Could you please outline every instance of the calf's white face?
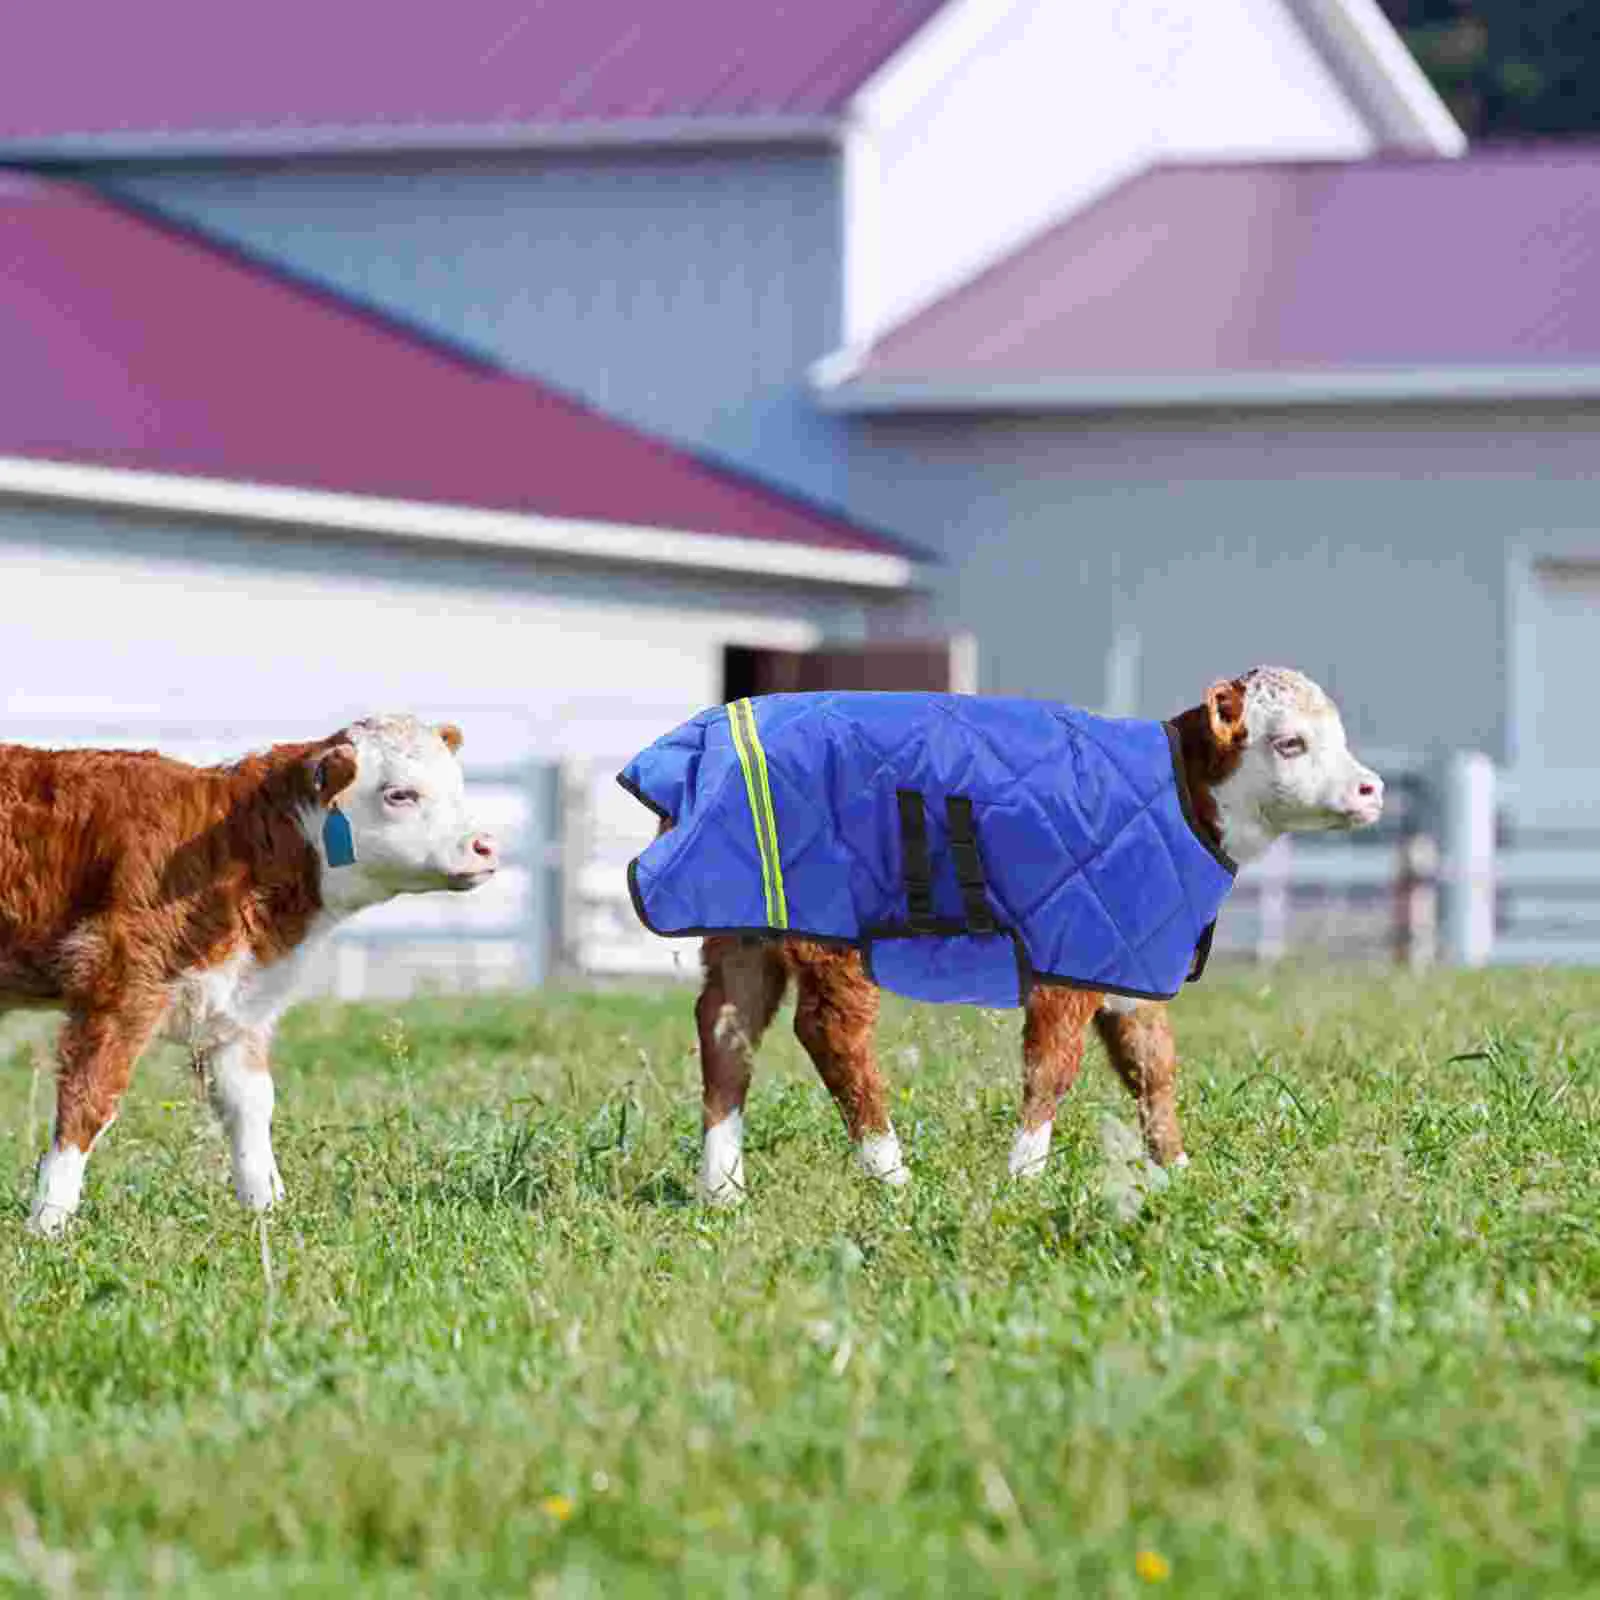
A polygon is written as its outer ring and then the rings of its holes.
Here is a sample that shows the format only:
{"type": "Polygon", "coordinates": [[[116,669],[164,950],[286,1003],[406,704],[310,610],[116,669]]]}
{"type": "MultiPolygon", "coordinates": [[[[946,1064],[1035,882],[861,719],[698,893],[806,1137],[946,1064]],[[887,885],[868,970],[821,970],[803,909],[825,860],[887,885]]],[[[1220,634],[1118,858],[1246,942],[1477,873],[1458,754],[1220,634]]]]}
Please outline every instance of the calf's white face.
{"type": "Polygon", "coordinates": [[[336,745],[316,759],[315,779],[324,805],[317,844],[324,861],[324,894],[340,902],[375,901],[398,893],[474,889],[493,878],[499,863],[494,837],[475,826],[468,813],[462,771],[457,757],[462,735],[454,726],[433,727],[406,716],[371,719],[351,725],[348,742],[336,745]],[[347,822],[355,862],[341,866],[337,840],[327,833],[327,812],[336,810],[347,822]]]}
{"type": "Polygon", "coordinates": [[[1383,807],[1383,780],[1352,756],[1338,711],[1321,687],[1299,673],[1283,668],[1259,667],[1239,678],[1214,685],[1207,695],[1206,709],[1217,744],[1230,755],[1231,770],[1215,784],[1214,795],[1225,835],[1231,834],[1241,842],[1261,834],[1266,842],[1282,833],[1351,829],[1368,826],[1378,821],[1383,807]]]}

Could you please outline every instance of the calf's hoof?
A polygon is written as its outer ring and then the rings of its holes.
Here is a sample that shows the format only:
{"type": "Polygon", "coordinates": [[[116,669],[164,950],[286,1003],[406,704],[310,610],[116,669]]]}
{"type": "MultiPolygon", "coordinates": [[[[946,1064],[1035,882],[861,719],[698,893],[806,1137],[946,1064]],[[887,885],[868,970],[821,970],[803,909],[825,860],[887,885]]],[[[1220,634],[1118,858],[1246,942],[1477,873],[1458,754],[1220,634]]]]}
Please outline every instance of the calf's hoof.
{"type": "Polygon", "coordinates": [[[26,1231],[32,1236],[42,1238],[55,1238],[63,1234],[74,1217],[74,1212],[61,1206],[46,1203],[34,1207],[26,1225],[26,1231]]]}
{"type": "Polygon", "coordinates": [[[1052,1124],[1046,1123],[1037,1128],[1019,1130],[1014,1140],[1008,1163],[1009,1174],[1014,1180],[1028,1181],[1036,1179],[1044,1172],[1051,1144],[1052,1124]]]}
{"type": "Polygon", "coordinates": [[[862,1138],[857,1148],[857,1158],[863,1172],[868,1176],[893,1188],[902,1188],[909,1183],[910,1177],[897,1136],[892,1129],[885,1133],[869,1133],[862,1138]]]}
{"type": "Polygon", "coordinates": [[[743,1114],[735,1110],[707,1128],[703,1136],[702,1159],[697,1181],[697,1192],[703,1202],[720,1207],[737,1205],[745,1196],[745,1175],[742,1153],[743,1133],[743,1114]]]}
{"type": "Polygon", "coordinates": [[[741,1162],[736,1169],[722,1171],[715,1174],[701,1173],[697,1179],[696,1190],[699,1199],[705,1204],[720,1208],[730,1208],[739,1205],[745,1197],[745,1188],[743,1168],[741,1162]]]}
{"type": "Polygon", "coordinates": [[[245,1171],[236,1175],[235,1184],[236,1195],[241,1205],[252,1212],[263,1212],[286,1199],[286,1191],[275,1163],[270,1168],[245,1171]]]}

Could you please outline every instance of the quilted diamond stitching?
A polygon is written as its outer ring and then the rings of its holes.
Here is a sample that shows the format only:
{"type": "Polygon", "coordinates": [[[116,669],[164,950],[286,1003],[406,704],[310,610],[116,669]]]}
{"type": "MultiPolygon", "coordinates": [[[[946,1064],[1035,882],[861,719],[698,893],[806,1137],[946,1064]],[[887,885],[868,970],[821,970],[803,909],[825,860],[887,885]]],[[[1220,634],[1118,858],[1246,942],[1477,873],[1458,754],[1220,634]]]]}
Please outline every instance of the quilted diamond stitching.
{"type": "MultiPolygon", "coordinates": [[[[1115,747],[1098,738],[1095,722],[1052,711],[1053,734],[1046,749],[1030,762],[1018,763],[1013,752],[999,747],[987,728],[963,713],[965,702],[940,698],[929,706],[955,725],[962,735],[953,748],[965,757],[947,785],[957,790],[979,765],[978,747],[996,764],[1009,791],[1038,796],[1038,771],[1092,750],[1106,786],[1105,801],[1118,821],[1085,857],[1074,854],[1055,815],[1036,799],[1018,810],[1035,827],[1039,818],[1063,870],[1049,889],[1018,912],[1004,907],[1023,931],[1060,897],[1081,885],[1114,937],[1113,963],[1126,962],[1155,991],[1149,951],[1184,913],[1196,921],[1194,902],[1178,853],[1170,807],[1159,813],[1170,787],[1159,780],[1153,793],[1129,775],[1115,747]],[[1179,905],[1138,940],[1130,939],[1092,871],[1145,818],[1163,850],[1179,891],[1179,905]]],[[[782,733],[817,718],[823,728],[800,737],[821,737],[826,746],[842,739],[854,759],[849,762],[852,786],[860,782],[859,768],[869,769],[873,784],[897,777],[908,747],[928,741],[927,723],[908,718],[902,736],[886,744],[839,708],[838,698],[829,694],[800,707],[774,730],[775,743],[782,743],[782,733]]],[[[830,845],[829,859],[843,862],[854,878],[873,885],[883,901],[895,902],[901,887],[883,872],[893,856],[874,849],[878,841],[863,838],[859,846],[848,830],[834,827],[808,803],[809,784],[802,787],[783,771],[782,787],[790,828],[799,817],[814,816],[817,822],[798,840],[779,841],[785,857],[797,864],[823,841],[830,845]]],[[[841,778],[836,770],[827,786],[833,813],[838,814],[841,778]]],[[[752,837],[748,851],[742,835],[731,839],[739,858],[754,861],[752,837]]],[[[685,838],[686,845],[703,830],[705,812],[685,838]]],[[[732,830],[718,828],[725,840],[732,830]]]]}
{"type": "MultiPolygon", "coordinates": [[[[1157,828],[1170,863],[1173,865],[1185,906],[1191,918],[1195,920],[1195,912],[1184,874],[1174,856],[1173,850],[1164,830],[1157,828]]],[[[1122,775],[1121,768],[1113,752],[1109,750],[1096,738],[1091,730],[1085,730],[1085,735],[1101,752],[1107,761],[1122,775]]],[[[1159,796],[1159,792],[1144,809],[1151,809],[1159,796]]],[[[1170,917],[1163,927],[1170,924],[1170,917]]]]}
{"type": "MultiPolygon", "coordinates": [[[[1095,900],[1116,935],[1119,946],[1134,961],[1146,980],[1144,986],[1154,988],[1146,954],[1149,941],[1136,946],[1127,940],[1118,919],[1085,869],[1101,859],[1136,821],[1159,803],[1160,793],[1145,797],[1099,740],[1087,729],[1075,730],[1100,753],[1135,806],[1123,824],[1081,861],[1068,847],[1048,809],[1040,806],[1037,810],[1072,870],[1017,916],[1024,926],[1076,882],[1081,882],[1095,900]]],[[[963,719],[958,719],[965,732],[982,739],[991,750],[996,749],[986,731],[963,719]]],[[[1172,862],[1187,907],[1193,912],[1176,861],[1172,862]]],[[[1024,769],[1030,775],[1045,763],[1046,756],[1024,769]]],[[[1163,831],[1156,829],[1170,860],[1172,854],[1163,831]]],[[[1003,764],[1010,766],[1001,752],[994,751],[1003,764]]],[[[1026,783],[1026,778],[1019,776],[1017,782],[1026,783]]]]}

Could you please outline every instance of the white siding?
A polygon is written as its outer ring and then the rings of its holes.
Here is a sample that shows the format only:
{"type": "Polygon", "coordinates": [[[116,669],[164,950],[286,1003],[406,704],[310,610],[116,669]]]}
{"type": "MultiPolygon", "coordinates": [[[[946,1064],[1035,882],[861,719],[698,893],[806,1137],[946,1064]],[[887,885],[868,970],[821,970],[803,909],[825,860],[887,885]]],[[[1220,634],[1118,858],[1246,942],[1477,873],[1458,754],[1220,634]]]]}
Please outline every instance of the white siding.
{"type": "Polygon", "coordinates": [[[1038,231],[1158,158],[1358,158],[1373,152],[1373,135],[1280,0],[1116,0],[1103,4],[1070,4],[1065,0],[957,0],[857,97],[845,155],[845,338],[859,346],[1038,231]]]}
{"type": "MultiPolygon", "coordinates": [[[[363,914],[317,968],[312,987],[356,994],[515,981],[533,970],[550,922],[546,883],[527,851],[546,837],[533,827],[526,762],[592,762],[591,783],[610,802],[609,779],[627,756],[723,694],[723,647],[732,643],[804,649],[823,636],[859,636],[861,604],[816,590],[628,568],[588,569],[441,548],[425,551],[323,534],[263,531],[94,511],[0,504],[0,740],[41,744],[155,747],[191,761],[220,761],[279,740],[319,737],[354,717],[391,709],[462,725],[468,774],[504,774],[473,788],[474,817],[509,841],[512,863],[487,887],[469,896],[407,896],[363,914]]],[[[583,905],[565,932],[610,960],[654,960],[666,971],[692,960],[693,948],[643,940],[626,899],[623,863],[651,838],[653,819],[632,802],[606,810],[607,831],[580,872],[583,905]]]]}
{"type": "Polygon", "coordinates": [[[349,717],[391,708],[458,720],[476,762],[627,753],[721,695],[722,647],[731,641],[803,648],[818,638],[818,622],[779,602],[769,610],[737,593],[685,595],[627,574],[587,583],[579,595],[510,574],[498,583],[493,565],[442,557],[404,560],[358,547],[248,540],[219,562],[216,535],[187,535],[187,558],[165,548],[152,560],[153,531],[128,522],[123,551],[0,532],[0,736],[29,739],[84,725],[237,728],[244,748],[272,737],[317,736],[349,717]]]}

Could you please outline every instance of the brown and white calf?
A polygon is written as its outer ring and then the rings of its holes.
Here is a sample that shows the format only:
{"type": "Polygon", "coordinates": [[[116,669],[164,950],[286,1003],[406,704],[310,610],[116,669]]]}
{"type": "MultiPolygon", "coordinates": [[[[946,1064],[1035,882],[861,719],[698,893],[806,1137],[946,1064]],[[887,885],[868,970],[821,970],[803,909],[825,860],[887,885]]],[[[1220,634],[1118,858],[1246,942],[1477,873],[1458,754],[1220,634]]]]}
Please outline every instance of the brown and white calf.
{"type": "Polygon", "coordinates": [[[64,1010],[53,1129],[39,1172],[30,1225],[54,1233],[77,1211],[88,1155],[114,1119],[139,1054],[160,1031],[188,1046],[229,1136],[236,1193],[245,1206],[263,1210],[284,1194],[269,1135],[274,1097],[268,1042],[313,953],[351,914],[402,893],[478,887],[497,870],[496,842],[468,821],[455,726],[429,726],[407,716],[363,720],[315,742],[281,745],[228,766],[200,769],[152,752],[54,751],[0,745],[0,1010],[43,1007],[64,1010]]]}
{"type": "MultiPolygon", "coordinates": [[[[909,1179],[872,1044],[880,994],[865,975],[858,952],[805,941],[716,936],[702,942],[704,980],[696,1011],[703,1081],[703,1147],[699,1186],[702,1197],[722,1204],[744,1193],[743,1112],[756,1048],[793,980],[797,990],[794,1030],[835,1101],[866,1173],[894,1185],[909,1179]]],[[[1382,780],[1352,757],[1338,711],[1317,684],[1288,669],[1261,668],[1211,686],[1202,703],[1173,719],[1197,822],[1223,851],[1241,866],[1259,857],[1284,833],[1345,829],[1376,823],[1382,808],[1382,780]]],[[[1116,1072],[1136,1099],[1145,1148],[1162,1166],[1186,1161],[1176,1108],[1176,1050],[1166,1006],[1069,988],[1036,986],[1027,1001],[1022,1042],[1023,1107],[1008,1166],[1015,1177],[1032,1177],[1044,1169],[1058,1103],[1078,1076],[1088,1024],[1093,1020],[1116,1072]]]]}

